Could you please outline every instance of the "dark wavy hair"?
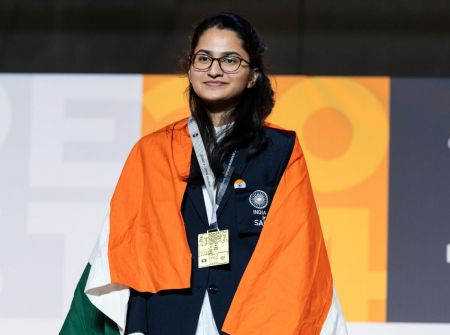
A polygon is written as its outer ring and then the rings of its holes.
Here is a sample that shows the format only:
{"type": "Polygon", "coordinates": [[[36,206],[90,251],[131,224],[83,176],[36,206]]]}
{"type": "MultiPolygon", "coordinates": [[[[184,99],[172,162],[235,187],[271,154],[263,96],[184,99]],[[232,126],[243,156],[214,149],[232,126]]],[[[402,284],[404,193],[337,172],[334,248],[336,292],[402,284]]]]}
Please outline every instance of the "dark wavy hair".
{"type": "Polygon", "coordinates": [[[265,147],[267,141],[263,129],[263,122],[271,112],[274,105],[274,93],[269,79],[265,72],[263,61],[263,53],[268,49],[259,35],[250,23],[243,18],[233,13],[219,12],[204,19],[195,27],[191,40],[190,50],[188,54],[188,60],[185,67],[185,71],[189,70],[191,58],[200,38],[205,31],[211,28],[225,29],[235,32],[241,40],[244,49],[249,55],[250,69],[258,71],[258,76],[254,85],[250,88],[245,89],[238,103],[228,116],[227,122],[235,122],[230,130],[220,141],[216,140],[214,128],[204,103],[190,84],[188,90],[190,109],[193,117],[197,121],[202,138],[205,144],[209,162],[217,180],[222,173],[224,164],[233,150],[249,145],[249,156],[255,155],[265,147]]]}

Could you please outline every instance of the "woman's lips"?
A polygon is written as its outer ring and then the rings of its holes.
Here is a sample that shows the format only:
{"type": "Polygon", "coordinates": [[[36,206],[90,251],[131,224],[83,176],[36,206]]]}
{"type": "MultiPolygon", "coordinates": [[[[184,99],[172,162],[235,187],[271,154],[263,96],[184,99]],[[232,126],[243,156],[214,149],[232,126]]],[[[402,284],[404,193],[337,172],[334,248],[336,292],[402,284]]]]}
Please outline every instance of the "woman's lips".
{"type": "Polygon", "coordinates": [[[210,87],[219,87],[223,86],[227,84],[226,82],[214,81],[206,81],[208,82],[204,82],[204,84],[210,87]]]}

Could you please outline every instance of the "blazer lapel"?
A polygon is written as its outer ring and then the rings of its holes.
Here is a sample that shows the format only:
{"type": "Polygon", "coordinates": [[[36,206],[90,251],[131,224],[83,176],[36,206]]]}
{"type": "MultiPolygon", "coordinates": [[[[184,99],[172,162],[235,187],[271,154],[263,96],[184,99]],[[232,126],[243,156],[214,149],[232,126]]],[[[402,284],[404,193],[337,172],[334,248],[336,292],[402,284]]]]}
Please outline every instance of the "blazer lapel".
{"type": "MultiPolygon", "coordinates": [[[[206,210],[203,193],[201,185],[194,185],[188,181],[188,185],[186,191],[191,202],[193,206],[199,217],[206,229],[209,229],[209,225],[206,210]]],[[[198,165],[194,150],[192,150],[191,154],[191,158],[190,171],[194,170],[193,169],[193,165],[198,165]]]]}
{"type": "Polygon", "coordinates": [[[245,170],[248,165],[248,158],[247,160],[248,152],[248,147],[246,147],[240,150],[239,149],[237,160],[234,166],[234,170],[231,178],[224,195],[219,205],[217,212],[217,218],[219,218],[230,196],[234,190],[234,182],[236,178],[240,178],[243,174],[245,170]]]}
{"type": "Polygon", "coordinates": [[[188,185],[187,190],[188,197],[192,204],[199,217],[200,220],[207,230],[209,228],[207,220],[207,215],[204,200],[203,194],[201,186],[193,185],[188,185]]]}

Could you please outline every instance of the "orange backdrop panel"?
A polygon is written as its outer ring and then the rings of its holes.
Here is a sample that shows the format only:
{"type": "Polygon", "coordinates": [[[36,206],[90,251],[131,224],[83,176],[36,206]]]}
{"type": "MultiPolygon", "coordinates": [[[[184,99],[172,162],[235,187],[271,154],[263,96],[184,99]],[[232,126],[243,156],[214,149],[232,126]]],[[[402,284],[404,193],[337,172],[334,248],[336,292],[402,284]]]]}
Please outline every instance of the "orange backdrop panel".
{"type": "Polygon", "coordinates": [[[143,80],[142,119],[142,135],[148,134],[172,122],[190,115],[186,90],[188,83],[187,78],[173,75],[145,75],[143,80]]]}
{"type": "MultiPolygon", "coordinates": [[[[276,105],[269,121],[297,131],[307,160],[329,254],[335,283],[347,321],[386,321],[387,271],[387,218],[389,119],[389,77],[328,77],[274,76],[272,80],[276,95],[276,105]]],[[[144,79],[142,125],[142,133],[146,134],[163,126],[170,122],[189,115],[188,103],[185,91],[188,84],[186,78],[169,75],[146,75],[144,79]]]]}

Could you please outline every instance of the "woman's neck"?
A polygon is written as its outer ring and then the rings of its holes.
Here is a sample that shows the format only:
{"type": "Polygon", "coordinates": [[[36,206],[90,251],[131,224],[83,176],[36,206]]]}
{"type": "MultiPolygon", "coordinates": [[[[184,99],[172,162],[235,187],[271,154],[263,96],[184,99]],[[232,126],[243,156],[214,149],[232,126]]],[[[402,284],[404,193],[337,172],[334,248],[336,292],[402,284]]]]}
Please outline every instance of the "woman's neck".
{"type": "Polygon", "coordinates": [[[209,115],[210,117],[214,127],[218,127],[228,123],[228,119],[227,114],[229,113],[223,112],[219,113],[209,113],[209,115]]]}
{"type": "Polygon", "coordinates": [[[210,118],[212,122],[215,127],[221,126],[230,122],[229,117],[231,113],[235,107],[235,105],[231,106],[226,107],[228,108],[212,108],[208,109],[208,113],[210,118]]]}

